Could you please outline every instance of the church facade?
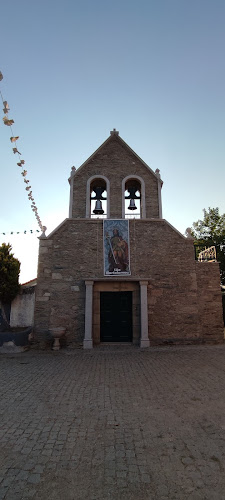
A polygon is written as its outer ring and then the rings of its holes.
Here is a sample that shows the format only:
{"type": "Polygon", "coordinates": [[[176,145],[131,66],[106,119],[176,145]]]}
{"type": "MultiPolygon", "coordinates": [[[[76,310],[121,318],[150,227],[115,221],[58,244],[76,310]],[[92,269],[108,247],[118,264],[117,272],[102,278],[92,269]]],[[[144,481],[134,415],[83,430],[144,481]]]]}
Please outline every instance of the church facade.
{"type": "Polygon", "coordinates": [[[52,331],[64,328],[67,345],[75,346],[82,344],[84,348],[93,348],[101,343],[130,342],[141,347],[168,343],[223,342],[222,302],[220,288],[219,265],[215,262],[196,262],[192,237],[185,237],[162,218],[161,193],[162,183],[159,171],[153,171],[120,137],[114,128],[109,137],[89,159],[77,169],[73,167],[70,178],[70,198],[69,217],[48,236],[42,235],[40,241],[34,324],[34,333],[38,339],[45,340],[52,331]]]}

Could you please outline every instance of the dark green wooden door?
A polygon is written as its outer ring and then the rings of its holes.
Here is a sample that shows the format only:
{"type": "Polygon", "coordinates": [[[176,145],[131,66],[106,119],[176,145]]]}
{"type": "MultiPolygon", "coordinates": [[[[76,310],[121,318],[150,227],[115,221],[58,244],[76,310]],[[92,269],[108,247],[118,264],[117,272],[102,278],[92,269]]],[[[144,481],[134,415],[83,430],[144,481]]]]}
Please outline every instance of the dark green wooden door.
{"type": "Polygon", "coordinates": [[[132,292],[100,292],[100,336],[101,342],[132,342],[132,292]]]}

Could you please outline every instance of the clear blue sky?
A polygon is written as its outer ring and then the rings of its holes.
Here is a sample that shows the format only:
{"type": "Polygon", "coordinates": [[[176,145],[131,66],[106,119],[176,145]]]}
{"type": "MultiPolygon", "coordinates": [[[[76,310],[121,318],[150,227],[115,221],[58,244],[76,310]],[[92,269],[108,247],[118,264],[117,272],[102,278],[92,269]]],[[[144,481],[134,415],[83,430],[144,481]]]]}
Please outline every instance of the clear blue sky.
{"type": "MultiPolygon", "coordinates": [[[[14,134],[21,136],[17,147],[23,154],[42,223],[51,230],[68,216],[69,198],[68,178],[73,164],[77,167],[97,149],[115,127],[126,142],[154,170],[159,167],[164,184],[162,192],[163,216],[182,233],[195,221],[203,217],[202,208],[218,206],[221,213],[225,213],[225,56],[225,0],[139,0],[139,2],[98,0],[38,0],[18,0],[1,4],[1,70],[4,76],[0,86],[4,99],[8,101],[11,109],[9,117],[15,119],[14,134]]],[[[21,174],[9,139],[10,131],[1,120],[0,133],[1,186],[0,209],[0,232],[20,231],[38,228],[26,194],[21,174]]],[[[37,241],[34,235],[0,235],[0,243],[12,241],[14,253],[22,262],[21,283],[35,277],[37,264],[37,241]]]]}

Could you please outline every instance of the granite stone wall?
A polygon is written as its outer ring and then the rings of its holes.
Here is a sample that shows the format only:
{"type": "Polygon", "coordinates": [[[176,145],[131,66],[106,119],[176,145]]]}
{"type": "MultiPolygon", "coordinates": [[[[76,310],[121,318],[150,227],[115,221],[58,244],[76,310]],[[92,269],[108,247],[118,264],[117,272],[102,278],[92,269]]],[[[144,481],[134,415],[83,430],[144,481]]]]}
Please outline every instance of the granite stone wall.
{"type": "MultiPolygon", "coordinates": [[[[123,278],[120,288],[133,291],[134,299],[133,304],[136,308],[134,342],[138,344],[140,328],[139,280],[148,280],[148,311],[150,344],[156,344],[171,342],[223,342],[223,332],[222,310],[218,263],[196,263],[192,241],[185,238],[164,220],[156,219],[134,220],[129,221],[131,276],[123,278]]],[[[43,338],[49,329],[59,326],[66,327],[67,344],[82,343],[84,336],[85,293],[85,280],[94,280],[93,322],[95,343],[99,343],[99,315],[97,294],[102,286],[113,291],[116,285],[112,278],[103,276],[103,221],[99,219],[76,219],[65,220],[47,239],[40,239],[40,247],[35,312],[35,331],[38,338],[43,338]]]]}
{"type": "Polygon", "coordinates": [[[222,296],[219,284],[220,280],[219,267],[218,263],[196,262],[196,271],[198,290],[198,296],[199,318],[201,326],[201,332],[203,340],[208,343],[213,342],[221,342],[223,339],[223,334],[221,330],[223,330],[223,319],[222,296]]]}

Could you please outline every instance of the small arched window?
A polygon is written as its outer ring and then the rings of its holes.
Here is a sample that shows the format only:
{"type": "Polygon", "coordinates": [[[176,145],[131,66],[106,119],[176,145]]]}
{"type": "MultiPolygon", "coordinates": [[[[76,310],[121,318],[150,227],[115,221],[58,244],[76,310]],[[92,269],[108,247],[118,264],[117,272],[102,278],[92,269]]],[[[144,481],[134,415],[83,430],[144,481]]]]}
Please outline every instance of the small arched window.
{"type": "Polygon", "coordinates": [[[122,193],[123,191],[123,215],[122,213],[123,218],[135,218],[139,219],[141,218],[145,218],[145,198],[144,181],[140,177],[134,176],[136,177],[128,177],[123,180],[122,193]]]}
{"type": "Polygon", "coordinates": [[[87,187],[87,194],[86,213],[86,217],[97,218],[107,218],[109,215],[109,199],[108,201],[109,193],[109,180],[102,176],[97,177],[93,177],[88,180],[87,187]]]}

